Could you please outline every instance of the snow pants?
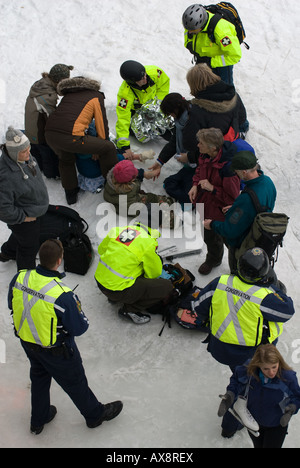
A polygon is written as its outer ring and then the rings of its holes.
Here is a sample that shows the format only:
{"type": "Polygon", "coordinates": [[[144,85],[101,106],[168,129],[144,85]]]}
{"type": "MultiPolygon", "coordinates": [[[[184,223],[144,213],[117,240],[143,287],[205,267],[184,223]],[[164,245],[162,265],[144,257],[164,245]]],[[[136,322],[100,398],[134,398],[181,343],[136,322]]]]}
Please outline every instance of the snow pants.
{"type": "Polygon", "coordinates": [[[47,349],[31,343],[21,341],[21,344],[30,362],[31,396],[32,411],[31,416],[31,425],[38,428],[47,422],[49,416],[50,402],[50,391],[52,377],[69,396],[83,416],[87,423],[95,423],[102,415],[104,408],[89,388],[79,351],[75,343],[71,348],[67,346],[47,349]]]}
{"type": "Polygon", "coordinates": [[[115,291],[107,289],[97,282],[98,287],[109,300],[113,302],[119,302],[123,303],[126,311],[129,312],[141,312],[165,300],[167,301],[173,291],[173,286],[170,280],[164,279],[163,278],[151,279],[140,277],[135,280],[134,285],[121,291],[115,291]]]}
{"type": "Polygon", "coordinates": [[[164,187],[169,196],[173,197],[177,201],[182,204],[191,204],[188,194],[193,185],[193,177],[195,173],[195,169],[188,167],[184,167],[175,174],[168,177],[164,180],[164,187]]]}
{"type": "Polygon", "coordinates": [[[105,177],[110,169],[118,162],[117,151],[113,143],[110,141],[89,135],[87,135],[80,137],[57,132],[48,132],[45,133],[45,137],[48,144],[58,156],[59,160],[59,169],[62,185],[65,190],[70,191],[75,189],[78,187],[78,183],[76,167],[76,153],[98,155],[102,175],[105,177]]]}

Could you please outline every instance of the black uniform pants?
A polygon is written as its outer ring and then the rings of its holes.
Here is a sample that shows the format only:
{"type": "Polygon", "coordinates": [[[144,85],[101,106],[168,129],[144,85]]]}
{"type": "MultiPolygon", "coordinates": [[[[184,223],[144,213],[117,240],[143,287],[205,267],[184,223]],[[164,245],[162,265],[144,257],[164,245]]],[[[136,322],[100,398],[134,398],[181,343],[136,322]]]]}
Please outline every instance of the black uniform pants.
{"type": "Polygon", "coordinates": [[[8,227],[12,232],[8,240],[1,246],[1,252],[8,257],[16,260],[18,270],[25,269],[35,269],[36,265],[36,258],[40,245],[40,218],[36,218],[38,220],[14,225],[8,225],[8,227]]]}
{"type": "Polygon", "coordinates": [[[69,396],[83,416],[87,423],[92,423],[98,420],[102,416],[103,410],[103,406],[89,388],[79,351],[76,345],[71,348],[65,347],[45,349],[33,344],[22,341],[20,341],[30,362],[31,396],[32,411],[31,418],[31,425],[38,428],[47,422],[49,416],[50,402],[50,389],[52,377],[56,381],[69,396]]]}

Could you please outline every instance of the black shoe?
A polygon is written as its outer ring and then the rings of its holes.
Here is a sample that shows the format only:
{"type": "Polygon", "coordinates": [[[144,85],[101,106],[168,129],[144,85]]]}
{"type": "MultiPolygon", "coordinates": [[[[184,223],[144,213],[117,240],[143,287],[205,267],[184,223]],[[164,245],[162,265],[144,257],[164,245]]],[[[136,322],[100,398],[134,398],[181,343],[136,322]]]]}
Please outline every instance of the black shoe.
{"type": "Polygon", "coordinates": [[[108,421],[113,419],[119,415],[123,408],[123,403],[120,401],[115,401],[104,405],[104,412],[102,416],[98,420],[93,423],[87,423],[88,428],[94,428],[100,426],[104,421],[108,421]]]}
{"type": "Polygon", "coordinates": [[[121,318],[125,318],[126,319],[131,320],[136,324],[143,324],[147,323],[151,320],[151,316],[150,316],[147,314],[143,314],[139,312],[127,312],[123,306],[119,311],[118,313],[121,318]]]}
{"type": "Polygon", "coordinates": [[[76,188],[71,190],[65,190],[66,199],[69,206],[70,205],[75,204],[77,201],[78,197],[79,187],[76,188]]]}
{"type": "Polygon", "coordinates": [[[221,263],[213,264],[207,261],[206,261],[199,267],[198,272],[203,275],[208,275],[212,270],[214,268],[222,264],[221,263]]]}
{"type": "MultiPolygon", "coordinates": [[[[55,406],[51,405],[50,404],[49,413],[49,417],[45,424],[46,424],[52,421],[57,413],[57,410],[55,406]]],[[[35,427],[31,425],[30,429],[31,433],[36,435],[40,434],[43,430],[44,429],[44,425],[37,427],[35,427]]]]}

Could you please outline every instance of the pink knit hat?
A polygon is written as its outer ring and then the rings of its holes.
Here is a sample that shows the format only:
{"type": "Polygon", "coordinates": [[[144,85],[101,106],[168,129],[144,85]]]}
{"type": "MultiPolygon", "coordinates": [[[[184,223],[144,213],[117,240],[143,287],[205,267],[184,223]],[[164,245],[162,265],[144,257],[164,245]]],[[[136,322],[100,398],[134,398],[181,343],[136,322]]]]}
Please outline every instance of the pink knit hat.
{"type": "Polygon", "coordinates": [[[115,165],[113,169],[113,174],[115,179],[117,183],[127,183],[131,181],[132,179],[136,178],[138,174],[138,170],[137,169],[134,165],[131,160],[122,160],[115,165]]]}

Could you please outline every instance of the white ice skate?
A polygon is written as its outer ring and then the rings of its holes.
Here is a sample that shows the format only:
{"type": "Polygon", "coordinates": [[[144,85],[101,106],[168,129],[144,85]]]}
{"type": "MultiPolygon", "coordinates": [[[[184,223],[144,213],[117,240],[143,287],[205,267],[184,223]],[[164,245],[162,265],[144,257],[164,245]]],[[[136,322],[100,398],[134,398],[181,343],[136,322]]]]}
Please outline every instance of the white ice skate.
{"type": "Polygon", "coordinates": [[[245,426],[248,431],[252,433],[255,437],[259,437],[259,426],[258,424],[251,414],[247,408],[247,401],[245,397],[239,396],[233,407],[229,409],[230,412],[241,424],[245,426]]]}

